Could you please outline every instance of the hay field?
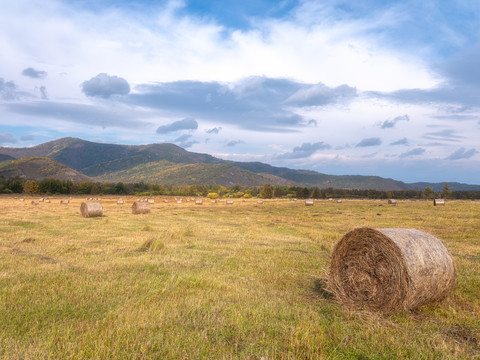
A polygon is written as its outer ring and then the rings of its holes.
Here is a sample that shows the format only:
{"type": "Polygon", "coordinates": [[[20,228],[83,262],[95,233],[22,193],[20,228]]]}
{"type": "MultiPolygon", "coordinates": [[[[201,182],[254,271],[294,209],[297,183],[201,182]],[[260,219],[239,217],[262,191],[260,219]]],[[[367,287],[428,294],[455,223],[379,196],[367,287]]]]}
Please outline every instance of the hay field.
{"type": "Polygon", "coordinates": [[[125,205],[117,205],[117,198],[102,198],[103,217],[85,218],[80,215],[80,205],[86,198],[73,198],[68,205],[60,204],[61,197],[50,197],[51,203],[30,204],[34,198],[27,197],[23,203],[12,197],[0,197],[0,359],[420,359],[465,359],[480,358],[480,202],[448,201],[444,207],[434,207],[431,201],[398,201],[396,206],[388,205],[386,200],[315,201],[315,205],[306,207],[303,201],[266,201],[261,205],[254,199],[226,206],[225,200],[215,203],[204,201],[202,206],[195,206],[195,200],[184,198],[181,205],[171,198],[167,204],[158,196],[148,214],[132,215],[131,205],[137,198],[124,198],[125,205]],[[421,229],[441,239],[453,255],[458,271],[457,286],[446,300],[424,306],[412,312],[389,316],[348,310],[337,304],[325,290],[325,280],[333,247],[347,231],[364,226],[379,228],[399,227],[421,229]]]}

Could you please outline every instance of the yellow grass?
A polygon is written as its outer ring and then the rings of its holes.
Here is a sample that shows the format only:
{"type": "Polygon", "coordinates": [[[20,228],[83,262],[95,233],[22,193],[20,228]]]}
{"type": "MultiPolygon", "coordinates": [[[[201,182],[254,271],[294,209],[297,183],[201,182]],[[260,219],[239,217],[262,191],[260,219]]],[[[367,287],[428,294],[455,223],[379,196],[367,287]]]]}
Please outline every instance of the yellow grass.
{"type": "Polygon", "coordinates": [[[80,214],[80,205],[84,198],[73,198],[68,205],[61,205],[59,197],[51,198],[52,203],[29,204],[34,198],[21,202],[10,197],[2,197],[0,204],[0,358],[9,359],[379,359],[468,359],[480,356],[480,202],[448,201],[444,207],[434,207],[430,201],[398,201],[394,207],[381,200],[345,200],[340,204],[327,201],[315,201],[315,206],[307,207],[300,201],[266,201],[261,205],[254,199],[227,206],[225,201],[214,203],[203,201],[203,206],[196,206],[194,201],[178,204],[172,199],[166,204],[161,197],[156,198],[149,214],[132,215],[130,206],[137,198],[123,198],[126,204],[118,207],[116,198],[102,197],[103,218],[83,218],[80,214]],[[335,303],[325,290],[324,282],[333,246],[348,231],[361,226],[415,228],[428,232],[442,240],[454,256],[459,276],[455,290],[445,301],[425,306],[414,312],[391,316],[350,312],[335,303]]]}

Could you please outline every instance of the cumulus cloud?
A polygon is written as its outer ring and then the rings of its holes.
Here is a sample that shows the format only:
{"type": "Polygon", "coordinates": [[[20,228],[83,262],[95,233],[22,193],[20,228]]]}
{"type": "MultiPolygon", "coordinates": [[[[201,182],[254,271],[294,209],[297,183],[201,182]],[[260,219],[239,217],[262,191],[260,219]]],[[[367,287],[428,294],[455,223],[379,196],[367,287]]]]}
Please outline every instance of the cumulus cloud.
{"type": "Polygon", "coordinates": [[[474,148],[467,150],[465,148],[461,148],[454,152],[445,159],[450,160],[468,159],[472,157],[478,153],[479,152],[475,149],[474,148]]]}
{"type": "Polygon", "coordinates": [[[33,69],[35,68],[30,67],[28,68],[27,68],[22,71],[22,75],[32,78],[37,79],[42,79],[46,78],[48,74],[47,73],[46,71],[38,70],[33,69]]]}
{"type": "Polygon", "coordinates": [[[332,146],[323,142],[318,142],[316,143],[304,143],[300,146],[294,148],[292,152],[285,153],[277,156],[278,159],[294,159],[307,158],[312,155],[319,150],[323,150],[330,149],[332,146]]]}
{"type": "Polygon", "coordinates": [[[198,124],[196,120],[192,118],[185,118],[185,119],[174,122],[170,124],[161,126],[157,128],[156,132],[159,134],[165,134],[170,132],[174,132],[182,130],[195,130],[198,128],[198,124]]]}
{"type": "Polygon", "coordinates": [[[231,140],[226,143],[226,146],[231,147],[233,147],[239,144],[245,143],[243,141],[239,140],[231,140]]]}
{"type": "Polygon", "coordinates": [[[6,110],[15,113],[29,116],[34,119],[43,118],[50,120],[53,119],[61,121],[104,127],[140,128],[146,125],[145,122],[138,120],[138,112],[133,113],[123,110],[119,112],[113,109],[97,106],[61,102],[32,101],[31,102],[13,103],[8,103],[4,106],[6,110]]]}
{"type": "Polygon", "coordinates": [[[222,129],[222,127],[215,127],[215,128],[204,130],[207,132],[205,133],[212,134],[218,134],[222,129]]]}
{"type": "Polygon", "coordinates": [[[14,144],[18,143],[18,141],[13,135],[9,133],[3,132],[4,133],[0,133],[0,144],[14,144]]]}
{"type": "Polygon", "coordinates": [[[397,122],[402,121],[409,121],[410,119],[408,115],[406,114],[404,115],[395,117],[395,118],[390,120],[386,120],[379,124],[380,128],[384,129],[389,128],[393,128],[396,124],[397,122]]]}
{"type": "Polygon", "coordinates": [[[464,137],[459,135],[456,135],[456,131],[452,129],[445,129],[443,130],[424,134],[424,138],[426,139],[438,141],[460,142],[464,137]]]}
{"type": "Polygon", "coordinates": [[[114,95],[127,95],[130,91],[130,86],[126,80],[122,78],[115,76],[111,76],[105,73],[101,73],[96,76],[82,83],[82,90],[84,94],[91,97],[95,97],[108,98],[114,95]]]}
{"type": "Polygon", "coordinates": [[[198,141],[188,141],[192,136],[193,135],[183,134],[174,140],[174,143],[184,148],[188,148],[192,146],[194,144],[198,143],[198,141]]]}
{"type": "Polygon", "coordinates": [[[366,138],[361,140],[355,147],[364,147],[377,146],[382,144],[381,139],[377,137],[373,137],[371,138],[366,138]]]}
{"type": "Polygon", "coordinates": [[[390,143],[390,145],[408,145],[408,140],[407,138],[403,138],[394,142],[390,143]]]}
{"type": "Polygon", "coordinates": [[[320,83],[313,85],[307,85],[303,86],[284,101],[287,104],[298,106],[323,106],[333,104],[350,102],[349,101],[356,97],[357,93],[356,89],[347,85],[343,85],[333,88],[332,88],[320,83]]]}
{"type": "Polygon", "coordinates": [[[421,155],[427,151],[423,148],[415,148],[411,150],[401,154],[400,157],[401,158],[409,157],[414,156],[421,155]]]}
{"type": "Polygon", "coordinates": [[[35,140],[35,136],[33,135],[24,135],[26,136],[21,136],[20,139],[22,141],[30,141],[35,140]]]}
{"type": "Polygon", "coordinates": [[[2,78],[0,78],[0,97],[4,100],[14,100],[18,98],[17,89],[17,87],[13,81],[6,81],[2,78]]]}
{"type": "Polygon", "coordinates": [[[303,106],[322,106],[342,104],[350,100],[354,91],[345,85],[337,88],[330,88],[324,85],[315,85],[302,83],[291,80],[254,76],[232,83],[189,81],[180,81],[136,86],[135,92],[120,100],[132,105],[155,109],[175,116],[196,117],[207,118],[216,122],[232,124],[239,127],[257,131],[296,132],[299,128],[316,125],[315,119],[306,119],[301,115],[297,113],[303,106]]]}

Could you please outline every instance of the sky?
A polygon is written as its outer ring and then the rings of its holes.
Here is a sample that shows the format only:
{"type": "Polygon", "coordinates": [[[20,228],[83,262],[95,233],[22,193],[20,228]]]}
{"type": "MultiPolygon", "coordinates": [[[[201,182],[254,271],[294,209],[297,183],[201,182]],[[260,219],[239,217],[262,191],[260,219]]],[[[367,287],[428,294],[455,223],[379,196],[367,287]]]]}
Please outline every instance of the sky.
{"type": "Polygon", "coordinates": [[[244,0],[240,1],[210,0],[123,0],[0,0],[0,146],[27,147],[69,136],[97,142],[127,144],[173,143],[190,151],[210,154],[223,159],[261,162],[298,169],[308,169],[332,175],[375,175],[407,182],[457,182],[480,184],[480,2],[476,0],[244,0]]]}

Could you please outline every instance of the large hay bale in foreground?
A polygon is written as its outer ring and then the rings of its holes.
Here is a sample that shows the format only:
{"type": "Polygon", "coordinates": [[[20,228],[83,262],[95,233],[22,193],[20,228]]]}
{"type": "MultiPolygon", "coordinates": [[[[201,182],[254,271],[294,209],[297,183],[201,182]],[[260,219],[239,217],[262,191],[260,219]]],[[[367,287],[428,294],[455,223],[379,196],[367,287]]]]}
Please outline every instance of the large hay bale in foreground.
{"type": "Polygon", "coordinates": [[[360,308],[387,313],[395,313],[407,310],[412,310],[430,302],[441,300],[447,296],[453,288],[456,280],[456,270],[452,256],[440,240],[429,233],[414,229],[408,229],[388,228],[384,229],[358,228],[346,234],[335,246],[332,256],[329,280],[329,287],[339,302],[350,307],[360,308]]]}
{"type": "Polygon", "coordinates": [[[444,206],[445,204],[445,200],[443,199],[434,199],[434,206],[444,206]]]}
{"type": "Polygon", "coordinates": [[[132,208],[132,213],[135,214],[145,214],[150,212],[150,204],[147,202],[137,201],[133,203],[132,208]]]}
{"type": "Polygon", "coordinates": [[[86,218],[91,217],[101,217],[103,214],[103,209],[101,204],[99,203],[88,203],[82,202],[80,207],[81,215],[86,218]]]}

